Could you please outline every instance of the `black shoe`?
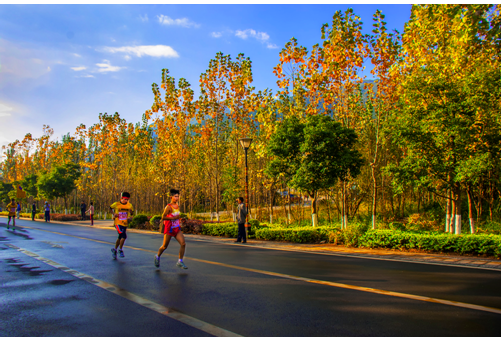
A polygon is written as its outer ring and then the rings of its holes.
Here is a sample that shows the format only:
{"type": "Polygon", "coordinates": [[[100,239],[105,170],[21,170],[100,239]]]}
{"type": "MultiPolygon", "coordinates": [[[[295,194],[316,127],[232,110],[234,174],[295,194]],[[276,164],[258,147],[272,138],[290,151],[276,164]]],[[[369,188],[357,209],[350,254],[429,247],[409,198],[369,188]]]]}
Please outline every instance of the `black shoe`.
{"type": "Polygon", "coordinates": [[[236,240],[238,241],[233,241],[236,243],[240,243],[242,241],[236,240]]]}
{"type": "Polygon", "coordinates": [[[248,242],[244,241],[241,243],[245,243],[244,244],[248,242]]]}

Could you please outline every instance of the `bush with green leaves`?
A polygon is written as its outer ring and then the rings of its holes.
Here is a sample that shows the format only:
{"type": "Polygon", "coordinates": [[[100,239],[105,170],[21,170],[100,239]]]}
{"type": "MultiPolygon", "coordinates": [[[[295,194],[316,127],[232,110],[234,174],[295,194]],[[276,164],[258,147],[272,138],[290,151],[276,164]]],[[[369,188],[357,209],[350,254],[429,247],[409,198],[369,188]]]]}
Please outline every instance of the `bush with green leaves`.
{"type": "Polygon", "coordinates": [[[406,249],[416,249],[433,252],[451,252],[463,254],[479,254],[492,255],[497,257],[501,257],[501,236],[490,234],[479,234],[473,235],[469,234],[463,235],[454,235],[447,233],[436,233],[430,232],[424,233],[406,232],[387,230],[370,230],[360,237],[359,242],[359,247],[375,248],[406,249]]]}
{"type": "Polygon", "coordinates": [[[312,226],[296,227],[278,227],[267,225],[255,230],[255,235],[256,239],[265,240],[287,241],[297,243],[314,243],[328,240],[332,232],[336,230],[337,227],[330,226],[310,227],[312,226]]]}
{"type": "Polygon", "coordinates": [[[151,224],[154,230],[158,230],[159,228],[162,216],[163,215],[153,215],[150,220],[150,224],[151,224]]]}
{"type": "Polygon", "coordinates": [[[129,222],[129,227],[132,228],[138,227],[138,226],[148,222],[148,216],[143,214],[137,214],[139,215],[135,215],[130,223],[129,222]]]}
{"type": "Polygon", "coordinates": [[[237,237],[238,235],[238,225],[234,223],[204,223],[202,229],[202,234],[206,235],[217,236],[222,236],[237,237]]]}

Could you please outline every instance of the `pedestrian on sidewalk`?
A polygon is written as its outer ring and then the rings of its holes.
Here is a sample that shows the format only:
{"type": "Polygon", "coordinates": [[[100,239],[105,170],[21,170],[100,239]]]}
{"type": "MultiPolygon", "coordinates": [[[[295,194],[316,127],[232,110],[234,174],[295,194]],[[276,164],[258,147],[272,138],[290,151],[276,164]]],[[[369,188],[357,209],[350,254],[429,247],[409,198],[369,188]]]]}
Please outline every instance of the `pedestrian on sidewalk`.
{"type": "Polygon", "coordinates": [[[94,209],[93,202],[90,202],[90,204],[89,208],[85,213],[89,212],[90,219],[91,223],[91,226],[93,226],[93,221],[94,209]]]}
{"type": "Polygon", "coordinates": [[[32,221],[35,221],[36,211],[36,206],[35,202],[33,202],[32,207],[32,221]]]}
{"type": "Polygon", "coordinates": [[[134,210],[132,204],[129,203],[130,193],[126,192],[121,193],[121,198],[119,202],[116,202],[109,207],[115,211],[114,218],[114,225],[117,230],[118,234],[118,238],[116,242],[115,247],[111,249],[112,253],[112,257],[116,260],[117,256],[117,248],[119,248],[118,251],[121,258],[125,258],[123,251],[123,246],[127,237],[126,231],[128,224],[132,219],[133,212],[134,210]]]}
{"type": "Polygon", "coordinates": [[[160,266],[160,257],[167,248],[172,237],[176,239],[180,245],[179,255],[179,259],[175,266],[184,269],[188,269],[183,261],[186,245],[185,239],[180,227],[180,221],[181,215],[178,203],[180,195],[179,194],[179,190],[170,189],[171,203],[166,206],[162,215],[161,221],[162,223],[160,230],[164,235],[163,243],[154,259],[154,264],[158,269],[160,266]]]}
{"type": "Polygon", "coordinates": [[[17,219],[20,219],[21,206],[19,202],[17,202],[17,206],[16,211],[17,219]]]}
{"type": "Polygon", "coordinates": [[[50,204],[46,201],[45,200],[44,207],[44,212],[45,222],[50,222],[50,204]]]}
{"type": "Polygon", "coordinates": [[[83,200],[80,206],[81,210],[81,216],[83,222],[85,219],[86,207],[87,207],[84,201],[83,200]]]}
{"type": "Polygon", "coordinates": [[[236,200],[238,204],[237,210],[237,214],[236,219],[237,217],[238,230],[238,234],[236,242],[239,242],[246,243],[247,237],[246,238],[245,226],[247,214],[247,209],[244,202],[244,198],[239,196],[236,200]]]}
{"type": "Polygon", "coordinates": [[[15,199],[11,199],[11,202],[6,206],[9,213],[8,214],[8,220],[7,229],[11,228],[10,227],[10,222],[12,218],[13,224],[13,230],[15,230],[16,206],[15,199]]]}

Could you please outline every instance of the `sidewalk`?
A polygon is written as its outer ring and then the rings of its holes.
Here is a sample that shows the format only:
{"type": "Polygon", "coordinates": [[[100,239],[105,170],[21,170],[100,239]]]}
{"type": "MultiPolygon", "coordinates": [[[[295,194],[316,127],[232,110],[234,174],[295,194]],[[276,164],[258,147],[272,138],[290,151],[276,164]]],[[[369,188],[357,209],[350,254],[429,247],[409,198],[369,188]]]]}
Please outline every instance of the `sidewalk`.
{"type": "MultiPolygon", "coordinates": [[[[270,249],[289,251],[303,252],[359,258],[363,258],[398,261],[414,263],[420,263],[477,268],[501,271],[501,260],[494,257],[487,257],[467,256],[450,253],[427,253],[381,249],[373,249],[346,247],[332,244],[301,244],[286,242],[269,241],[249,239],[245,245],[240,243],[235,243],[236,238],[216,237],[203,235],[185,234],[186,237],[194,240],[219,243],[224,244],[233,244],[243,246],[270,249]]],[[[93,227],[102,229],[115,230],[112,220],[95,220],[93,227]]],[[[90,227],[90,221],[73,221],[69,222],[55,221],[50,222],[54,223],[90,227]]],[[[163,235],[155,231],[151,231],[134,229],[127,229],[131,233],[140,233],[154,235],[163,235]]],[[[35,221],[44,223],[44,219],[35,221]]],[[[7,218],[4,216],[0,216],[0,218],[7,218]]]]}

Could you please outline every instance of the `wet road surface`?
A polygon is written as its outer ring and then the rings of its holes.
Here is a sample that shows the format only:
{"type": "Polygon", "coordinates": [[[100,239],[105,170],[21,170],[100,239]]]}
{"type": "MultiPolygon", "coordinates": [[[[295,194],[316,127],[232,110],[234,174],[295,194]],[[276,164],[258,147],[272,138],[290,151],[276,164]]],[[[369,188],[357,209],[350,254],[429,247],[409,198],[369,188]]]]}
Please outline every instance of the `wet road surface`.
{"type": "Polygon", "coordinates": [[[160,269],[154,267],[153,258],[162,241],[162,235],[129,233],[124,249],[125,259],[112,260],[110,250],[117,237],[115,232],[104,229],[18,220],[19,229],[15,233],[5,225],[6,219],[0,217],[0,335],[11,336],[135,336],[143,334],[154,336],[205,336],[209,335],[282,336],[498,336],[501,329],[501,271],[475,269],[273,250],[201,241],[192,236],[188,237],[185,262],[189,269],[181,270],[175,266],[179,246],[174,239],[162,257],[160,269]],[[432,302],[445,299],[445,304],[432,302]]]}

